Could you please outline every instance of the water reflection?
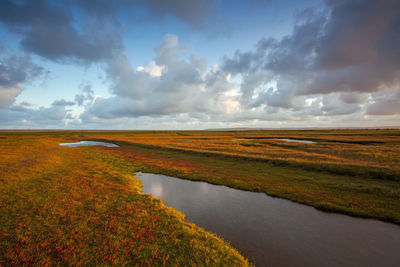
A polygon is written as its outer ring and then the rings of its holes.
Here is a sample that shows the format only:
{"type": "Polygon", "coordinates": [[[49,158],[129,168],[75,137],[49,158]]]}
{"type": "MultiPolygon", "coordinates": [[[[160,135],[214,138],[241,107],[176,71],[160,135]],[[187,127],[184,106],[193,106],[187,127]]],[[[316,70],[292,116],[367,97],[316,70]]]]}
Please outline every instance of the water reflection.
{"type": "Polygon", "coordinates": [[[150,185],[149,191],[148,193],[157,198],[162,198],[163,196],[163,188],[161,184],[159,183],[155,183],[150,185]]]}
{"type": "Polygon", "coordinates": [[[60,146],[74,147],[89,146],[97,146],[114,147],[119,147],[118,145],[110,143],[105,142],[91,141],[79,141],[81,142],[69,143],[60,143],[60,146]]]}
{"type": "Polygon", "coordinates": [[[282,199],[270,197],[262,193],[256,193],[232,189],[224,186],[217,186],[201,182],[194,182],[161,175],[138,173],[137,177],[142,181],[144,193],[149,193],[162,199],[165,204],[186,214],[188,220],[193,222],[202,227],[221,236],[259,266],[273,265],[284,266],[400,266],[400,226],[373,220],[361,219],[338,214],[325,213],[310,207],[282,199]]]}
{"type": "Polygon", "coordinates": [[[279,138],[281,139],[276,139],[279,140],[289,142],[297,142],[310,144],[314,144],[317,142],[306,140],[295,139],[285,138],[279,138]]]}

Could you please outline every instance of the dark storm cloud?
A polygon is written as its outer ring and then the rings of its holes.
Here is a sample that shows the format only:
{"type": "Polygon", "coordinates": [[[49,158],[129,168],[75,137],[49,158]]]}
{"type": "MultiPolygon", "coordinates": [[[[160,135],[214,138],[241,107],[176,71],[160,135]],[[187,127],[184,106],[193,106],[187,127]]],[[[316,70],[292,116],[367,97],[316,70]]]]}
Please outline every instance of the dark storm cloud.
{"type": "MultiPolygon", "coordinates": [[[[400,5],[400,1],[392,0],[379,1],[371,0],[352,0],[350,1],[326,1],[328,11],[315,11],[307,10],[295,26],[292,33],[280,40],[272,39],[261,39],[257,45],[255,51],[245,52],[237,51],[233,57],[224,59],[222,69],[233,74],[240,74],[246,77],[258,72],[268,73],[263,80],[259,80],[257,84],[264,85],[272,81],[278,82],[277,91],[272,92],[268,87],[259,89],[255,95],[256,88],[250,88],[242,84],[241,91],[248,103],[251,98],[254,102],[267,104],[273,100],[275,104],[284,107],[294,107],[289,99],[294,96],[343,92],[341,99],[344,104],[354,102],[367,101],[363,93],[369,93],[396,88],[400,81],[400,5]],[[280,82],[285,85],[279,87],[280,82]]],[[[348,108],[349,112],[358,108],[348,108]]]]}

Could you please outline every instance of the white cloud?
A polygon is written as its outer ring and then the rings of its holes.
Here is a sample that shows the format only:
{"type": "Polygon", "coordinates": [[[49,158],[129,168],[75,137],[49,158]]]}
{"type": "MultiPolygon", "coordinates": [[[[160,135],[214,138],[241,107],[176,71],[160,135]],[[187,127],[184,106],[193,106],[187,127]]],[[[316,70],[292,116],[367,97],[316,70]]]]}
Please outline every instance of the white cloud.
{"type": "Polygon", "coordinates": [[[155,48],[154,60],[149,67],[142,67],[134,68],[130,63],[126,55],[121,55],[110,62],[106,71],[112,84],[111,89],[114,96],[109,98],[100,98],[95,101],[92,106],[88,106],[85,112],[81,117],[83,120],[110,119],[122,117],[158,116],[186,113],[205,113],[220,114],[228,111],[231,112],[233,103],[230,96],[225,93],[234,89],[234,84],[228,80],[229,75],[215,68],[208,71],[205,69],[206,61],[197,55],[192,55],[189,61],[180,59],[180,55],[186,48],[180,45],[176,35],[166,35],[163,43],[155,48]],[[228,102],[230,108],[226,109],[228,102]]]}
{"type": "Polygon", "coordinates": [[[154,61],[152,61],[149,67],[144,67],[140,66],[136,68],[136,71],[143,71],[148,73],[152,76],[160,77],[161,76],[163,71],[165,67],[166,66],[161,66],[157,65],[154,61]]]}

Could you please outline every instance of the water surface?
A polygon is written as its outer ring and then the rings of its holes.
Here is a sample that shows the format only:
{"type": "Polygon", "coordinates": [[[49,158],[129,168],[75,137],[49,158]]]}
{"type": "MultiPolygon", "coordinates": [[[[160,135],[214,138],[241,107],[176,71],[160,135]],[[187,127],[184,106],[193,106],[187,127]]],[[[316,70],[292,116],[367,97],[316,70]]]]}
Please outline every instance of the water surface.
{"type": "Polygon", "coordinates": [[[265,194],[238,190],[222,186],[213,185],[203,182],[196,182],[159,175],[138,172],[137,176],[143,184],[143,193],[150,194],[163,200],[164,204],[183,212],[188,220],[211,232],[215,232],[258,266],[400,266],[400,226],[375,220],[357,218],[344,215],[322,212],[310,207],[279,198],[274,198],[265,194]]]}
{"type": "Polygon", "coordinates": [[[297,142],[310,144],[314,144],[317,142],[306,140],[295,139],[285,138],[280,138],[275,140],[279,140],[289,142],[297,142]]]}
{"type": "Polygon", "coordinates": [[[119,147],[118,145],[110,143],[105,142],[91,141],[79,141],[81,142],[69,143],[60,143],[60,146],[74,147],[89,146],[97,146],[114,147],[119,147]]]}
{"type": "Polygon", "coordinates": [[[259,137],[257,138],[245,138],[233,139],[233,141],[246,141],[263,140],[267,139],[266,140],[270,139],[273,140],[277,140],[289,142],[299,142],[301,143],[314,144],[318,142],[307,140],[296,139],[286,138],[272,138],[268,137],[264,138],[263,137],[259,137]]]}

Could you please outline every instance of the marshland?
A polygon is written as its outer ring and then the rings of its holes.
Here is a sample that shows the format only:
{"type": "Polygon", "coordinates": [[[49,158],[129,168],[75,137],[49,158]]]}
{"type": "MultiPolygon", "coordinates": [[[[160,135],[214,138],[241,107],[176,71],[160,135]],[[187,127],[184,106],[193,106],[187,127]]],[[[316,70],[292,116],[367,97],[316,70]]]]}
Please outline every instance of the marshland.
{"type": "Polygon", "coordinates": [[[374,263],[393,265],[400,260],[396,249],[400,243],[400,164],[400,130],[327,130],[323,131],[57,131],[4,131],[0,132],[1,230],[1,262],[17,264],[98,264],[106,262],[110,264],[191,265],[258,265],[282,263],[305,265],[329,262],[361,264],[374,263]],[[77,142],[90,141],[92,146],[71,147],[59,144],[77,142]],[[315,143],[287,142],[283,138],[315,141],[315,143]],[[148,174],[159,174],[175,177],[158,176],[155,182],[144,176],[148,174]],[[171,183],[169,179],[177,180],[194,184],[180,186],[180,182],[171,183]],[[352,255],[352,251],[364,251],[358,255],[352,255]],[[368,235],[368,241],[361,241],[368,235]]]}
{"type": "Polygon", "coordinates": [[[351,266],[400,267],[400,0],[395,0],[141,0],[119,1],[97,0],[0,0],[0,266],[351,266]]]}

